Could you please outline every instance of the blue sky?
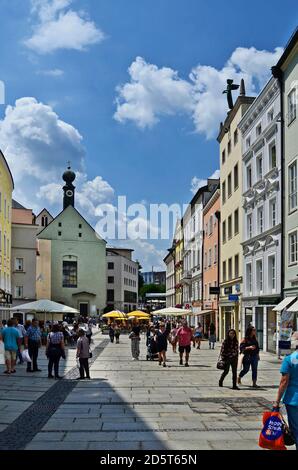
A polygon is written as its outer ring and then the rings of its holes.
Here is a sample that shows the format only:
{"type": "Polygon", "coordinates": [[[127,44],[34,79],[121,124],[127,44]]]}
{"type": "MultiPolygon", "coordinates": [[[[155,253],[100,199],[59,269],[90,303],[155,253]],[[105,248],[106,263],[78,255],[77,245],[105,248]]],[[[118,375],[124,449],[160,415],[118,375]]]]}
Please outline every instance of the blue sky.
{"type": "MultiPolygon", "coordinates": [[[[280,53],[276,48],[284,46],[297,24],[297,1],[284,0],[282,4],[274,0],[269,3],[252,0],[245,8],[237,1],[157,0],[1,0],[1,56],[0,77],[6,88],[5,105],[0,105],[0,148],[5,152],[16,181],[16,198],[36,210],[46,205],[54,212],[61,208],[60,175],[69,158],[74,169],[82,174],[78,187],[82,193],[78,206],[96,226],[96,206],[103,202],[114,204],[117,195],[126,195],[129,203],[144,201],[148,203],[187,203],[192,196],[191,181],[196,176],[195,183],[210,176],[218,167],[218,147],[215,137],[218,124],[225,111],[221,95],[222,85],[231,69],[236,79],[246,76],[250,93],[257,92],[280,53]],[[68,22],[75,29],[65,37],[63,28],[68,22]],[[16,105],[15,101],[30,97],[37,101],[22,100],[16,105]],[[188,77],[193,69],[196,77],[188,77]],[[228,69],[223,69],[231,57],[228,69]]],[[[137,256],[146,268],[159,265],[169,241],[148,241],[137,245],[137,256]]]]}

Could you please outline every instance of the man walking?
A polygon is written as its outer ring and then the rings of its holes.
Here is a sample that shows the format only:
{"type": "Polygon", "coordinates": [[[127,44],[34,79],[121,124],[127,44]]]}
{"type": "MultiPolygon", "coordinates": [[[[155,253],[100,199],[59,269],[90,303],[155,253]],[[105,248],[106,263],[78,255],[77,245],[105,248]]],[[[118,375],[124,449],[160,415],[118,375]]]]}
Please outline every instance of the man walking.
{"type": "Polygon", "coordinates": [[[16,356],[19,346],[20,341],[19,336],[19,332],[14,326],[14,322],[11,318],[7,323],[7,327],[2,330],[0,335],[0,339],[3,339],[4,343],[5,354],[6,370],[4,373],[9,375],[16,372],[15,368],[16,362],[16,356]]]}
{"type": "Polygon", "coordinates": [[[28,348],[29,355],[32,360],[33,366],[33,371],[31,367],[31,362],[27,362],[27,372],[39,372],[42,370],[38,368],[37,361],[39,348],[41,345],[41,333],[38,320],[33,319],[32,324],[28,329],[26,333],[25,340],[25,347],[28,348]]]}
{"type": "Polygon", "coordinates": [[[24,362],[22,356],[22,348],[21,348],[24,343],[24,337],[26,336],[26,332],[25,327],[21,324],[17,318],[14,319],[15,324],[14,325],[17,330],[18,330],[20,339],[19,345],[17,353],[17,356],[19,360],[19,364],[21,364],[24,362]]]}
{"type": "Polygon", "coordinates": [[[189,367],[188,360],[189,362],[189,356],[191,349],[191,342],[193,337],[193,333],[191,328],[188,325],[187,321],[186,320],[182,322],[182,327],[178,329],[177,334],[176,336],[178,341],[179,347],[180,361],[180,365],[183,365],[183,357],[185,351],[185,367],[189,367]]]}

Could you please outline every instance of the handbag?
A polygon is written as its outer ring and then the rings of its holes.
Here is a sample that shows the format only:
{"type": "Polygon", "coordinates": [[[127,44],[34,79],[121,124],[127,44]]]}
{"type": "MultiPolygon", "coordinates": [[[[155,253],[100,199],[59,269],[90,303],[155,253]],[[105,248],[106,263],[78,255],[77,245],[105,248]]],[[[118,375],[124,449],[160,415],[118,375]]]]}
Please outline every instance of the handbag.
{"type": "Polygon", "coordinates": [[[292,446],[296,444],[296,442],[293,434],[285,420],[281,414],[281,416],[283,424],[282,428],[283,430],[284,444],[287,446],[292,446]]]}
{"type": "Polygon", "coordinates": [[[287,450],[285,446],[283,426],[283,420],[279,410],[275,409],[271,411],[267,411],[263,413],[263,428],[260,434],[259,441],[259,447],[270,450],[287,450]]]}
{"type": "Polygon", "coordinates": [[[222,370],[224,370],[226,367],[226,362],[223,358],[222,355],[222,351],[220,351],[220,352],[217,363],[217,369],[222,370]]]}
{"type": "Polygon", "coordinates": [[[89,352],[89,358],[92,358],[93,356],[93,354],[90,350],[89,352]]]}

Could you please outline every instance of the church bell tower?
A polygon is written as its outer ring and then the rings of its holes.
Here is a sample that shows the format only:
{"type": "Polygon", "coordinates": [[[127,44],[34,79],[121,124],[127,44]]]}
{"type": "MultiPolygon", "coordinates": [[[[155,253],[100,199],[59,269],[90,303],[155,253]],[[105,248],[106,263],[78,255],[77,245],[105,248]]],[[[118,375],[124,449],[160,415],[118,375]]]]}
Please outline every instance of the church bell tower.
{"type": "Polygon", "coordinates": [[[69,165],[67,170],[65,171],[63,175],[63,179],[66,183],[63,187],[64,196],[63,197],[63,210],[65,210],[70,205],[74,207],[74,201],[75,187],[73,184],[74,179],[75,180],[76,176],[74,172],[71,169],[70,165],[69,165]]]}

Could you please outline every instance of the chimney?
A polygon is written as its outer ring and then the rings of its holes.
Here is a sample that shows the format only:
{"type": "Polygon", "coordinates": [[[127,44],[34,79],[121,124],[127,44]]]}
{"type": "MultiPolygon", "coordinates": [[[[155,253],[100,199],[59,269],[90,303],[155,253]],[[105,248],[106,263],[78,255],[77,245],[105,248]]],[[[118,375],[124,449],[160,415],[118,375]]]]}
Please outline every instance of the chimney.
{"type": "Polygon", "coordinates": [[[240,94],[238,95],[242,96],[246,96],[245,84],[244,79],[241,79],[240,92],[240,94]]]}

